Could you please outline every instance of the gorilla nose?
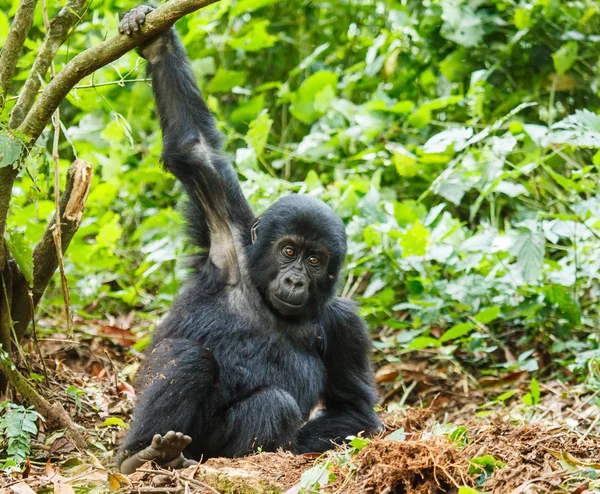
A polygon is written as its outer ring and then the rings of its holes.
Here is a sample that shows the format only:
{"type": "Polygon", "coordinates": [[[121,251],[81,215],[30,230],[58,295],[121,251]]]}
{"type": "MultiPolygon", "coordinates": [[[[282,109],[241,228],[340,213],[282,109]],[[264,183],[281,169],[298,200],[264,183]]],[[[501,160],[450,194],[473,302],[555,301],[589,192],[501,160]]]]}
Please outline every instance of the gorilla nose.
{"type": "Polygon", "coordinates": [[[294,278],[289,276],[284,279],[285,284],[290,287],[293,288],[300,288],[304,287],[304,282],[302,279],[294,278]]]}

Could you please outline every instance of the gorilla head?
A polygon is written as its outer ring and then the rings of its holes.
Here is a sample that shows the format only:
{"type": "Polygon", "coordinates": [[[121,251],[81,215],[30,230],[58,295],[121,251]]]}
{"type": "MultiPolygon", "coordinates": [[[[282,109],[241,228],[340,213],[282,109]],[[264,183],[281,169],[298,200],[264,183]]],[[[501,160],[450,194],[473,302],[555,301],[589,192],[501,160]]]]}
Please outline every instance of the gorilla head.
{"type": "Polygon", "coordinates": [[[289,195],[278,200],[261,216],[253,231],[254,241],[248,248],[248,263],[251,279],[269,305],[280,315],[297,318],[311,315],[320,309],[334,293],[336,282],[346,254],[346,236],[343,223],[330,207],[313,197],[302,195],[289,195]]]}

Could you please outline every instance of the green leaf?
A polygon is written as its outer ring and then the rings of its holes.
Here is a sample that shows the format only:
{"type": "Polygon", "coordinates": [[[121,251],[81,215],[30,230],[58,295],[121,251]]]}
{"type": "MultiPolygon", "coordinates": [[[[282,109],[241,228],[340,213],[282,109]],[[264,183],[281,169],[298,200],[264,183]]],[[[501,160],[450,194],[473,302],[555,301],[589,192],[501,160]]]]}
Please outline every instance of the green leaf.
{"type": "Polygon", "coordinates": [[[367,438],[355,437],[350,441],[349,445],[354,448],[355,448],[360,451],[361,450],[365,448],[368,444],[370,444],[371,440],[367,438]]]}
{"type": "Polygon", "coordinates": [[[400,245],[403,249],[402,256],[403,258],[411,256],[423,256],[426,254],[430,236],[429,232],[426,227],[421,224],[417,219],[406,231],[400,238],[400,245]]]}
{"type": "Polygon", "coordinates": [[[363,237],[366,243],[369,247],[380,245],[381,241],[381,234],[372,226],[368,225],[363,232],[363,237]]]}
{"type": "Polygon", "coordinates": [[[581,310],[578,301],[573,298],[572,288],[561,285],[552,284],[544,288],[544,294],[549,302],[556,305],[560,311],[572,324],[577,325],[581,324],[581,310]]]}
{"type": "Polygon", "coordinates": [[[108,417],[99,427],[103,427],[116,426],[124,429],[128,428],[128,424],[125,423],[121,418],[117,417],[108,417]]]}
{"type": "Polygon", "coordinates": [[[410,349],[419,350],[430,347],[440,347],[440,341],[435,338],[424,336],[415,338],[408,347],[410,349]]]}
{"type": "Polygon", "coordinates": [[[251,23],[251,29],[242,36],[236,38],[232,38],[227,41],[227,44],[233,48],[242,50],[246,52],[252,52],[273,46],[276,42],[278,38],[275,36],[268,33],[267,28],[270,23],[268,20],[263,20],[251,23]]]}
{"type": "MultiPolygon", "coordinates": [[[[587,109],[582,110],[576,110],[574,114],[567,117],[554,125],[549,136],[549,141],[553,144],[567,144],[571,146],[589,147],[600,148],[600,115],[597,114],[587,109]]],[[[552,177],[558,180],[554,173],[552,177]]],[[[552,170],[548,166],[546,170],[552,170]]]]}
{"type": "Polygon", "coordinates": [[[469,474],[473,475],[478,474],[483,474],[486,478],[492,475],[493,471],[497,468],[501,468],[505,466],[505,463],[497,459],[491,455],[484,455],[484,456],[472,458],[469,462],[469,474]]]}
{"type": "Polygon", "coordinates": [[[33,246],[27,241],[22,233],[13,229],[7,229],[5,233],[5,240],[11,253],[30,287],[33,286],[33,246]]]}
{"type": "Polygon", "coordinates": [[[497,319],[499,315],[501,310],[499,306],[490,307],[485,309],[481,311],[476,315],[475,315],[474,319],[482,324],[487,324],[497,319]]]}
{"type": "Polygon", "coordinates": [[[263,109],[265,98],[265,93],[260,93],[259,95],[240,105],[231,113],[230,118],[231,122],[236,124],[244,122],[249,122],[256,118],[263,109]]]}
{"type": "Polygon", "coordinates": [[[440,337],[439,341],[443,343],[455,339],[459,338],[466,335],[471,332],[474,326],[472,323],[468,322],[466,323],[461,323],[454,326],[448,330],[440,337]]]}
{"type": "Polygon", "coordinates": [[[484,34],[483,22],[469,2],[462,2],[454,0],[441,0],[442,14],[442,19],[444,23],[441,30],[441,34],[447,39],[465,47],[472,47],[476,46],[482,41],[484,34]]]}
{"type": "Polygon", "coordinates": [[[576,41],[570,41],[562,46],[552,55],[554,67],[558,74],[565,74],[576,62],[578,55],[578,45],[576,41]]]}
{"type": "Polygon", "coordinates": [[[530,389],[532,400],[532,402],[534,405],[539,403],[540,399],[540,387],[538,382],[534,377],[531,382],[530,389]]]}
{"type": "Polygon", "coordinates": [[[424,106],[421,107],[411,114],[408,118],[408,122],[410,126],[417,129],[421,129],[428,125],[432,117],[430,109],[424,106]]]}
{"type": "Polygon", "coordinates": [[[22,147],[21,143],[12,136],[7,134],[2,133],[0,136],[0,168],[3,168],[13,164],[18,160],[21,153],[22,147]]]}
{"type": "Polygon", "coordinates": [[[449,55],[440,62],[440,71],[450,82],[458,82],[462,80],[470,74],[472,70],[465,52],[461,50],[454,50],[449,53],[449,55]]]}
{"type": "Polygon", "coordinates": [[[412,154],[407,152],[402,152],[405,150],[395,150],[392,156],[392,160],[394,164],[399,175],[403,177],[409,178],[413,177],[417,174],[419,169],[416,158],[412,154]]]}
{"type": "Polygon", "coordinates": [[[261,155],[263,152],[268,139],[269,133],[273,122],[270,118],[267,110],[264,110],[256,119],[251,122],[245,139],[248,145],[252,146],[257,155],[261,155]]]}
{"type": "Polygon", "coordinates": [[[102,218],[102,225],[96,237],[97,246],[102,247],[108,247],[110,250],[115,248],[123,233],[123,230],[120,224],[120,216],[109,210],[102,218]]]}
{"type": "Polygon", "coordinates": [[[335,73],[327,71],[320,71],[315,73],[303,82],[294,96],[290,111],[294,117],[303,122],[309,124],[313,122],[323,114],[327,108],[327,98],[331,98],[335,93],[338,77],[335,73]]]}
{"type": "Polygon", "coordinates": [[[7,15],[2,11],[0,9],[0,46],[4,45],[4,42],[9,31],[10,26],[7,15]]]}
{"type": "Polygon", "coordinates": [[[503,393],[496,398],[496,401],[501,402],[503,402],[507,400],[513,396],[517,393],[515,390],[511,390],[504,393],[503,393]]]}
{"type": "Polygon", "coordinates": [[[403,427],[400,429],[396,430],[384,437],[388,440],[393,440],[404,441],[406,438],[406,433],[403,427]]]}
{"type": "Polygon", "coordinates": [[[246,83],[247,74],[244,72],[227,70],[221,67],[219,67],[215,75],[205,89],[209,92],[228,92],[236,86],[242,86],[246,83]]]}
{"type": "Polygon", "coordinates": [[[464,426],[460,426],[454,429],[450,435],[450,439],[453,443],[457,445],[457,449],[463,449],[468,443],[468,429],[464,426]]]}
{"type": "Polygon", "coordinates": [[[488,494],[477,490],[471,487],[465,486],[461,486],[458,490],[458,494],[488,494]]]}
{"type": "Polygon", "coordinates": [[[526,8],[519,8],[515,10],[514,19],[515,26],[520,30],[527,29],[531,27],[531,10],[526,8]]]}
{"type": "Polygon", "coordinates": [[[331,462],[327,461],[326,463],[316,465],[303,473],[298,486],[302,488],[309,489],[310,492],[326,485],[329,483],[329,470],[331,466],[331,462]]]}
{"type": "Polygon", "coordinates": [[[542,273],[542,266],[545,253],[545,238],[542,232],[526,230],[520,234],[512,250],[515,253],[517,260],[516,264],[522,275],[525,283],[532,284],[538,281],[542,273]]]}
{"type": "Polygon", "coordinates": [[[452,144],[454,151],[459,151],[465,148],[469,139],[473,136],[473,128],[458,127],[443,131],[435,135],[428,140],[423,147],[423,151],[426,153],[443,153],[452,144]]]}

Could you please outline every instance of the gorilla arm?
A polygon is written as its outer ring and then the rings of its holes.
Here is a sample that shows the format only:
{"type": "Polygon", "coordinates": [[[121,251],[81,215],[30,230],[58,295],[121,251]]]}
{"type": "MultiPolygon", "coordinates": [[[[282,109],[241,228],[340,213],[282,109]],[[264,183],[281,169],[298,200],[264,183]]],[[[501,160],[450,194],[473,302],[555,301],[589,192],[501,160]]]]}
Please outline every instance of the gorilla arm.
{"type": "Polygon", "coordinates": [[[324,359],[327,373],[327,381],[324,394],[325,412],[305,424],[299,433],[297,442],[299,453],[322,452],[331,448],[332,442],[341,443],[349,436],[364,432],[368,434],[375,433],[381,430],[381,424],[373,408],[377,400],[369,355],[371,343],[364,321],[359,317],[353,303],[348,300],[336,298],[326,310],[326,346],[324,359]]]}
{"type": "MultiPolygon", "coordinates": [[[[222,135],[217,129],[212,115],[201,95],[194,78],[188,58],[175,30],[171,28],[141,46],[141,53],[149,62],[149,71],[152,75],[153,87],[163,135],[163,159],[166,167],[182,182],[191,201],[191,220],[196,242],[202,247],[209,248],[209,259],[228,276],[228,282],[235,283],[239,277],[239,264],[242,237],[248,233],[254,219],[254,215],[240,187],[236,172],[229,160],[222,152],[222,135]]],[[[153,9],[146,6],[139,6],[126,14],[120,26],[122,32],[131,33],[144,22],[145,15],[153,9]]]]}

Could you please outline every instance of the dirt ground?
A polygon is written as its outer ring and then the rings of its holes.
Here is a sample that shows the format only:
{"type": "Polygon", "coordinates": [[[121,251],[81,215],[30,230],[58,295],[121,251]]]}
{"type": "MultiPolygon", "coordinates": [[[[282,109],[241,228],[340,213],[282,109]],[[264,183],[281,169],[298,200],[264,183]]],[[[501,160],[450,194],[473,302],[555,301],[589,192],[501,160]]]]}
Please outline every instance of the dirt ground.
{"type": "Polygon", "coordinates": [[[24,472],[0,476],[0,494],[116,492],[181,493],[292,493],[309,492],[352,493],[525,493],[559,492],[581,494],[600,492],[600,413],[597,394],[584,387],[549,379],[542,385],[540,403],[525,405],[522,397],[530,390],[522,375],[512,372],[500,377],[475,379],[458,366],[415,360],[381,366],[376,375],[383,399],[381,415],[387,430],[372,440],[355,439],[349,446],[321,455],[295,456],[285,452],[263,453],[240,459],[211,459],[200,465],[172,472],[148,463],[129,478],[118,473],[113,466],[115,451],[128,422],[136,395],[131,383],[139,361],[130,355],[131,333],[120,325],[87,323],[77,341],[64,337],[41,338],[45,369],[38,357],[18,363],[20,369],[48,376],[37,388],[51,400],[61,403],[86,434],[89,448],[79,452],[65,433],[47,430],[41,422],[39,435],[32,441],[32,454],[24,472]]]}

